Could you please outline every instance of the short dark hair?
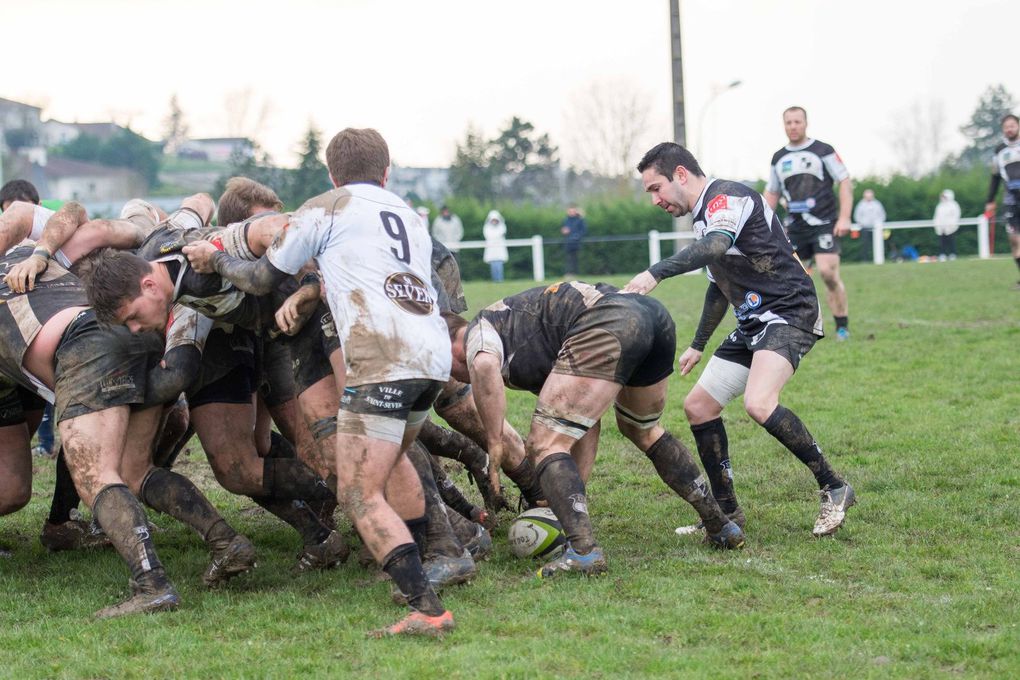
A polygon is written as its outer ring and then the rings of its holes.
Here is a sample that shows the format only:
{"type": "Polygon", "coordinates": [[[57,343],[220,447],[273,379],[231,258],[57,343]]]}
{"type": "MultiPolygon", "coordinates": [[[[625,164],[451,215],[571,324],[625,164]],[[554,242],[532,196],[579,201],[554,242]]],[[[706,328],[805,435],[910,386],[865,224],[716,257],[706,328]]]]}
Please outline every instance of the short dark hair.
{"type": "Polygon", "coordinates": [[[0,189],[0,205],[15,201],[23,201],[35,204],[40,204],[40,197],[37,189],[31,182],[21,179],[16,179],[5,183],[0,189]]]}
{"type": "Polygon", "coordinates": [[[340,186],[354,182],[370,182],[381,184],[386,171],[390,164],[390,158],[387,144],[379,132],[370,128],[361,129],[347,128],[333,136],[326,149],[327,166],[334,181],[340,186]]]}
{"type": "Polygon", "coordinates": [[[1000,125],[1004,124],[1006,121],[1011,119],[1019,124],[1020,124],[1020,118],[1016,115],[1011,113],[1006,115],[1000,120],[1000,125]]]}
{"type": "Polygon", "coordinates": [[[785,114],[789,112],[797,111],[801,112],[804,116],[805,122],[807,119],[807,114],[805,109],[800,106],[795,105],[787,108],[783,111],[783,115],[785,118],[785,114]]]}
{"type": "Polygon", "coordinates": [[[677,166],[682,166],[689,172],[698,177],[705,176],[698,162],[690,151],[681,145],[671,142],[664,142],[657,145],[648,151],[637,165],[638,172],[643,172],[652,166],[659,174],[671,179],[677,166]]]}
{"type": "Polygon", "coordinates": [[[219,200],[217,218],[220,226],[241,222],[252,216],[253,209],[258,205],[279,212],[283,210],[283,204],[273,189],[269,187],[246,177],[237,176],[229,179],[219,200]]]}
{"type": "Polygon", "coordinates": [[[82,279],[89,303],[94,309],[98,321],[107,324],[117,324],[117,311],[125,304],[138,297],[141,293],[140,281],[143,276],[152,272],[152,264],[145,259],[129,251],[106,248],[93,255],[83,264],[78,275],[82,279]]]}

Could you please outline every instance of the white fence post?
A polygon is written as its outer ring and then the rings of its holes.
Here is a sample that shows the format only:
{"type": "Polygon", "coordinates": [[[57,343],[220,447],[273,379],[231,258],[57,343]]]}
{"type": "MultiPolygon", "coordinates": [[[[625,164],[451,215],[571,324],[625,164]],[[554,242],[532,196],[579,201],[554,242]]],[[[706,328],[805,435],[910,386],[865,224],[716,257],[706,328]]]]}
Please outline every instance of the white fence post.
{"type": "Polygon", "coordinates": [[[985,215],[981,215],[978,219],[977,226],[977,236],[978,254],[980,259],[990,259],[989,232],[989,220],[985,215]]]}
{"type": "Polygon", "coordinates": [[[883,264],[885,260],[884,233],[885,225],[882,223],[875,223],[872,229],[872,238],[873,260],[874,264],[883,264]]]}
{"type": "Polygon", "coordinates": [[[661,260],[661,249],[660,232],[656,230],[651,230],[648,235],[649,241],[649,266],[652,266],[661,260]]]}
{"type": "Polygon", "coordinates": [[[535,281],[538,282],[545,280],[544,252],[543,247],[543,237],[540,235],[535,235],[531,238],[533,265],[533,276],[535,281]]]}

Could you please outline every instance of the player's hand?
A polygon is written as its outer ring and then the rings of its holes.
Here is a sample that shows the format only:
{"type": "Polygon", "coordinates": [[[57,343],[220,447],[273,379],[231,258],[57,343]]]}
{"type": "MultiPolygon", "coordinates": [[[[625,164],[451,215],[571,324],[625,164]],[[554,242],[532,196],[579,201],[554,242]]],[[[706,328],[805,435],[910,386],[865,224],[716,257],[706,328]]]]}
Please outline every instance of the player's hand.
{"type": "Polygon", "coordinates": [[[984,213],[985,217],[990,219],[994,216],[996,208],[996,203],[994,201],[986,203],[984,213]]]}
{"type": "Polygon", "coordinates": [[[834,236],[841,237],[847,235],[850,231],[850,220],[846,218],[839,218],[836,223],[834,230],[834,236]]]}
{"type": "Polygon", "coordinates": [[[689,374],[694,367],[699,363],[704,353],[689,347],[688,347],[679,358],[678,363],[681,376],[685,376],[689,374]]]}
{"type": "Polygon", "coordinates": [[[275,314],[276,324],[282,332],[288,335],[294,335],[301,330],[314,311],[318,300],[317,290],[310,286],[303,286],[285,300],[275,314]]]}
{"type": "Polygon", "coordinates": [[[34,283],[38,275],[45,271],[48,265],[48,259],[38,255],[33,255],[12,267],[5,277],[5,281],[11,290],[16,293],[24,293],[34,289],[34,283]]]}
{"type": "Polygon", "coordinates": [[[620,292],[628,293],[646,294],[655,288],[658,283],[654,277],[647,270],[635,276],[620,292]]]}
{"type": "Polygon", "coordinates": [[[199,273],[213,273],[212,260],[213,256],[219,251],[214,245],[207,241],[200,240],[183,247],[182,251],[187,257],[193,269],[199,273]]]}
{"type": "Polygon", "coordinates": [[[504,454],[502,442],[489,442],[488,453],[488,473],[490,488],[495,497],[499,497],[501,493],[500,473],[504,454]]]}

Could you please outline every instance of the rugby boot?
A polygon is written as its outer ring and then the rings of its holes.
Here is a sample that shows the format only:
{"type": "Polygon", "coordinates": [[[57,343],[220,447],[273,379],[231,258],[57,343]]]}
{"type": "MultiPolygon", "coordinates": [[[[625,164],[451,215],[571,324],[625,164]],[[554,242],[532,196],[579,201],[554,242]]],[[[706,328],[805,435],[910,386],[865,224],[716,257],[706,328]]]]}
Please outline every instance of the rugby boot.
{"type": "Polygon", "coordinates": [[[587,555],[579,555],[569,544],[561,556],[543,565],[537,573],[538,577],[544,579],[552,578],[563,573],[576,572],[586,576],[596,576],[607,572],[607,564],[604,553],[600,547],[596,546],[587,555]]]}
{"type": "Polygon", "coordinates": [[[172,585],[163,579],[159,579],[160,583],[149,585],[140,584],[134,580],[130,581],[132,596],[123,602],[97,611],[94,616],[98,619],[104,619],[139,613],[152,613],[175,610],[180,606],[180,597],[172,585]]]}
{"type": "Polygon", "coordinates": [[[447,610],[437,616],[430,616],[418,611],[413,611],[395,624],[386,628],[369,632],[369,636],[379,638],[401,635],[440,637],[454,629],[455,623],[451,612],[447,610]]]}
{"type": "Polygon", "coordinates": [[[109,539],[97,524],[78,519],[71,519],[65,522],[56,524],[45,522],[40,537],[41,544],[47,549],[54,552],[61,551],[106,547],[110,545],[109,539]]]}
{"type": "MultiPolygon", "coordinates": [[[[475,577],[477,573],[477,566],[466,548],[461,557],[431,556],[423,562],[423,568],[433,590],[438,594],[444,587],[466,583],[475,577]]],[[[394,582],[391,587],[391,597],[396,604],[407,605],[407,597],[394,582]]]]}
{"type": "Polygon", "coordinates": [[[719,549],[738,549],[743,547],[745,542],[745,537],[743,532],[739,526],[733,521],[728,521],[717,534],[706,534],[705,542],[719,549]]]}
{"type": "Polygon", "coordinates": [[[213,587],[222,583],[237,575],[248,571],[255,567],[255,549],[252,543],[243,535],[237,534],[225,545],[211,548],[212,560],[201,578],[207,587],[213,587]]]}
{"type": "Polygon", "coordinates": [[[846,510],[855,504],[856,500],[854,491],[850,483],[833,490],[828,485],[819,492],[821,499],[821,507],[812,532],[814,536],[825,536],[834,534],[842,525],[844,521],[846,510]]]}
{"type": "Polygon", "coordinates": [[[490,533],[482,524],[475,523],[475,535],[464,544],[465,549],[467,549],[471,556],[476,561],[484,560],[489,557],[493,549],[493,541],[490,533]]]}
{"type": "MultiPolygon", "coordinates": [[[[695,524],[678,527],[675,531],[677,535],[682,536],[693,535],[703,533],[705,529],[703,520],[695,524]]],[[[743,529],[745,525],[745,517],[741,508],[737,507],[733,512],[727,513],[727,517],[740,528],[743,529]]]]}
{"type": "Polygon", "coordinates": [[[341,534],[336,531],[331,531],[327,538],[317,545],[305,546],[293,570],[299,573],[306,573],[312,571],[330,569],[344,562],[350,554],[350,550],[341,534]]]}

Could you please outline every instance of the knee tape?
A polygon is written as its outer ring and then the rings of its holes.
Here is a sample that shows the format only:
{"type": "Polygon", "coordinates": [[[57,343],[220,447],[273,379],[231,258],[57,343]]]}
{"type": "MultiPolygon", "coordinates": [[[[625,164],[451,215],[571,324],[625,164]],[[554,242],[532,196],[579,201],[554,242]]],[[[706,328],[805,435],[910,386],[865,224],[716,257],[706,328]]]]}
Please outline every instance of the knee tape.
{"type": "Polygon", "coordinates": [[[337,433],[364,436],[394,443],[398,445],[402,443],[405,427],[405,422],[395,418],[377,415],[355,413],[344,410],[339,410],[337,418],[337,433]]]}
{"type": "Polygon", "coordinates": [[[533,416],[533,421],[557,433],[563,434],[575,440],[581,439],[598,420],[581,415],[560,412],[539,401],[533,416]]]}
{"type": "Polygon", "coordinates": [[[714,399],[722,406],[726,406],[732,400],[744,392],[748,378],[750,369],[739,364],[713,356],[708,362],[697,383],[714,399]]]}
{"type": "Polygon", "coordinates": [[[639,429],[646,430],[654,428],[658,423],[661,418],[663,411],[646,414],[638,414],[624,407],[617,402],[614,406],[618,420],[619,420],[639,429]]]}

